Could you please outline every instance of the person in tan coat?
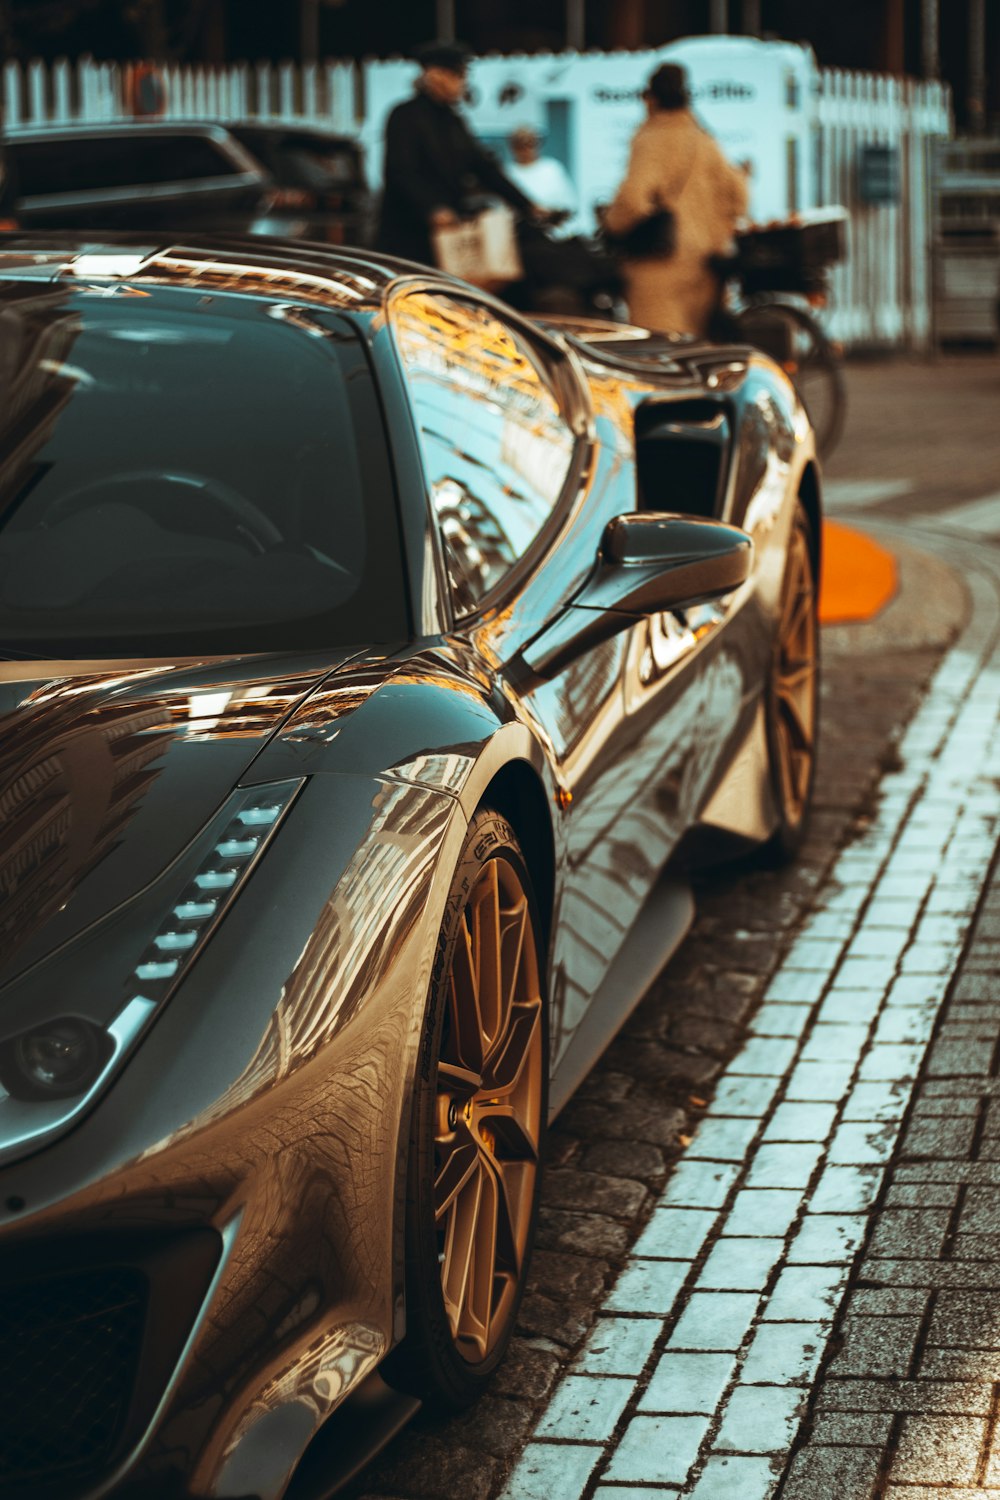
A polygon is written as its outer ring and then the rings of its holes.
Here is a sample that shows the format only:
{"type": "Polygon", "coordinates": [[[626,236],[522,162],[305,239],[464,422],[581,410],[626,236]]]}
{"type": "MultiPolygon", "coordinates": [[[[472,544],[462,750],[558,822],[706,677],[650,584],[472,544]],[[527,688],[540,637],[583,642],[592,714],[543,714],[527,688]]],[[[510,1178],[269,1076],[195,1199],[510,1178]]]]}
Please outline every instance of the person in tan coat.
{"type": "Polygon", "coordinates": [[[653,73],[644,94],[648,115],[633,139],[627,175],[604,215],[604,227],[611,238],[626,236],[647,219],[665,209],[673,210],[676,235],[673,253],[625,259],[626,294],[631,322],[657,330],[704,335],[719,295],[719,281],[710,259],[729,250],[737,221],[747,213],[748,193],[746,173],[728,162],[718,145],[691,114],[685,70],[667,63],[653,73]]]}

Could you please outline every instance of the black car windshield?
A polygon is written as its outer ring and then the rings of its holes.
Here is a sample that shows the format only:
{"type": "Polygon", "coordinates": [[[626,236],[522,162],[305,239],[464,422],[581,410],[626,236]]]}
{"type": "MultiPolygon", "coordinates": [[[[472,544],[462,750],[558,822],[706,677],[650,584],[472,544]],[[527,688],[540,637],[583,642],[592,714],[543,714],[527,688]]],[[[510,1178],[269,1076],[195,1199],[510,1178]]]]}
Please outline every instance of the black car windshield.
{"type": "Polygon", "coordinates": [[[363,430],[370,450],[375,406],[363,350],[353,332],[321,311],[232,295],[118,285],[73,288],[8,284],[0,292],[0,653],[54,657],[153,656],[316,648],[400,639],[406,632],[403,571],[395,504],[382,450],[375,463],[357,432],[363,430]]]}

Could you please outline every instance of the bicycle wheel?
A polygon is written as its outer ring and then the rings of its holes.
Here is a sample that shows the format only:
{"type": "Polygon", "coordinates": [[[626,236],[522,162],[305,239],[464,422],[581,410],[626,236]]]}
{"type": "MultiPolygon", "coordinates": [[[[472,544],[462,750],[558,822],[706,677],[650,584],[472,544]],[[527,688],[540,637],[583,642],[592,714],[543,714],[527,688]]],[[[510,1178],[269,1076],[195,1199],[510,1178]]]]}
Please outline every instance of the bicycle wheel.
{"type": "Polygon", "coordinates": [[[780,302],[764,302],[747,306],[738,315],[739,326],[746,341],[771,356],[789,375],[808,414],[816,436],[817,449],[822,458],[832,452],[842,433],[846,407],[846,390],[839,359],[831,342],[811,314],[793,304],[780,302]]]}

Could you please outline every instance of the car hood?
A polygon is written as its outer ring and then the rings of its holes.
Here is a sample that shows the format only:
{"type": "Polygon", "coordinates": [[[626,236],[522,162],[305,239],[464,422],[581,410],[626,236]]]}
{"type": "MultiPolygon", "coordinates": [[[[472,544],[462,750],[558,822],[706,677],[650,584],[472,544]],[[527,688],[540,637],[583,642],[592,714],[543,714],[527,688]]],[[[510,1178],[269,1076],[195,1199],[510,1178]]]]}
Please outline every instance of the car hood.
{"type": "Polygon", "coordinates": [[[259,751],[315,686],[355,653],[347,651],[298,660],[254,657],[207,663],[3,663],[0,667],[0,983],[5,983],[125,902],[161,873],[197,834],[230,793],[259,751]]]}

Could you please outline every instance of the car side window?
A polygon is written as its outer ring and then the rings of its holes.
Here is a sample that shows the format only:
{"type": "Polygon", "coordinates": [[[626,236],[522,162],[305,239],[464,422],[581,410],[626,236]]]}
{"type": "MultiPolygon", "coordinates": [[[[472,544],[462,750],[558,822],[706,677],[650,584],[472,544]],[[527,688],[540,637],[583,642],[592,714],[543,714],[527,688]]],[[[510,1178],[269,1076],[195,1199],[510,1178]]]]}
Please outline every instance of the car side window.
{"type": "Polygon", "coordinates": [[[442,294],[419,292],[402,297],[393,307],[393,324],[417,422],[424,466],[440,528],[457,612],[471,613],[528,550],[555,510],[572,464],[576,438],[542,354],[525,334],[486,307],[442,294]]]}
{"type": "Polygon", "coordinates": [[[167,184],[193,180],[216,179],[234,176],[237,170],[214,140],[204,136],[183,134],[130,136],[120,131],[111,135],[87,137],[75,142],[64,138],[52,141],[24,141],[15,147],[21,194],[31,197],[68,193],[124,189],[146,184],[167,184]]]}
{"type": "Polygon", "coordinates": [[[164,183],[221,178],[236,175],[239,170],[214,140],[208,137],[192,134],[162,135],[145,141],[136,141],[133,161],[136,181],[164,183]]]}

